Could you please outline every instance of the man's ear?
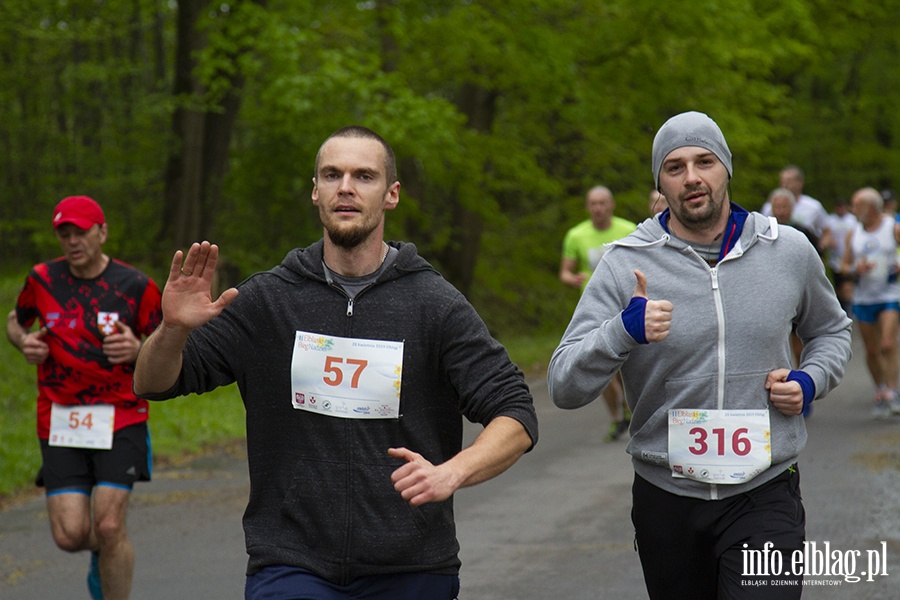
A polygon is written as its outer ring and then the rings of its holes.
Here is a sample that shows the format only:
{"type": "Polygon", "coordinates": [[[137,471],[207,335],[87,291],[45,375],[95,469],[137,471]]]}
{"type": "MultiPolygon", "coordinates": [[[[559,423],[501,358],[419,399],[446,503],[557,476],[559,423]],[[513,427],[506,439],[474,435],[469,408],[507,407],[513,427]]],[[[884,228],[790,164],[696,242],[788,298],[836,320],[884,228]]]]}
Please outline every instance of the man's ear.
{"type": "Polygon", "coordinates": [[[311,197],[314,205],[318,206],[318,197],[317,182],[315,177],[313,177],[312,180],[313,184],[313,188],[311,193],[311,197]]]}
{"type": "Polygon", "coordinates": [[[386,210],[392,210],[396,208],[399,203],[399,195],[400,185],[399,181],[395,181],[388,189],[385,195],[384,208],[386,210]]]}

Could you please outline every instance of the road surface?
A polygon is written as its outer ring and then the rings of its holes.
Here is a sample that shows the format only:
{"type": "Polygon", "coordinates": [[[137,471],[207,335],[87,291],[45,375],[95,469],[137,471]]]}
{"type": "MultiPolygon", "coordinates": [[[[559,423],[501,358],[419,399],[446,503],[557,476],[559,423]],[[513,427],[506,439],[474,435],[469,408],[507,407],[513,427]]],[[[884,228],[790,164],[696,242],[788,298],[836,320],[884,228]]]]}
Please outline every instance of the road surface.
{"type": "MultiPolygon", "coordinates": [[[[625,600],[646,598],[629,515],[632,472],[624,441],[603,443],[608,421],[600,401],[576,411],[563,411],[551,406],[543,376],[530,380],[539,415],[542,436],[537,448],[501,477],[457,493],[455,501],[463,561],[461,600],[625,600]]],[[[804,599],[895,600],[900,597],[900,417],[875,422],[869,415],[871,390],[860,347],[855,343],[855,355],[843,383],[825,400],[817,403],[815,413],[808,421],[810,441],[800,460],[802,489],[807,513],[807,536],[819,552],[827,551],[833,571],[848,576],[813,574],[807,578],[804,599]],[[868,569],[868,557],[881,559],[877,576],[862,576],[858,583],[847,580],[868,569]]],[[[240,444],[210,455],[156,469],[153,482],[137,486],[130,511],[129,526],[137,557],[133,596],[134,600],[242,599],[245,558],[240,520],[248,492],[246,457],[240,444]]],[[[88,598],[84,581],[89,556],[66,554],[53,546],[42,496],[32,496],[0,512],[0,599],[31,600],[88,598]]]]}

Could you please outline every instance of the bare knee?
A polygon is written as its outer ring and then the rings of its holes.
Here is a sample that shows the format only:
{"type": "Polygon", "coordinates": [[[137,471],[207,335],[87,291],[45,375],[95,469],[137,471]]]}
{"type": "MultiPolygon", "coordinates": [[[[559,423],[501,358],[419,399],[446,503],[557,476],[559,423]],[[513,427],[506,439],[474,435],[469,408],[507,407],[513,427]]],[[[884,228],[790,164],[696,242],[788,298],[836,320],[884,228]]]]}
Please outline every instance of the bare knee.
{"type": "Polygon", "coordinates": [[[94,533],[101,548],[118,545],[126,536],[126,520],[127,508],[130,491],[102,486],[97,487],[94,494],[94,521],[93,525],[94,533]]]}
{"type": "Polygon", "coordinates": [[[90,528],[76,527],[77,528],[66,527],[62,525],[57,525],[52,528],[53,537],[57,547],[66,552],[78,552],[88,548],[90,539],[90,528]]]}
{"type": "Polygon", "coordinates": [[[77,552],[88,548],[91,542],[91,526],[89,497],[79,494],[72,493],[55,495],[48,497],[48,511],[51,530],[54,541],[59,548],[68,552],[77,552]]]}
{"type": "Polygon", "coordinates": [[[125,537],[125,524],[124,519],[120,518],[117,514],[110,514],[96,520],[94,526],[94,532],[101,547],[108,545],[115,545],[120,540],[125,537]]]}
{"type": "Polygon", "coordinates": [[[880,360],[882,353],[879,349],[873,348],[867,346],[865,354],[866,354],[866,358],[867,362],[871,363],[874,361],[876,362],[880,360]]]}

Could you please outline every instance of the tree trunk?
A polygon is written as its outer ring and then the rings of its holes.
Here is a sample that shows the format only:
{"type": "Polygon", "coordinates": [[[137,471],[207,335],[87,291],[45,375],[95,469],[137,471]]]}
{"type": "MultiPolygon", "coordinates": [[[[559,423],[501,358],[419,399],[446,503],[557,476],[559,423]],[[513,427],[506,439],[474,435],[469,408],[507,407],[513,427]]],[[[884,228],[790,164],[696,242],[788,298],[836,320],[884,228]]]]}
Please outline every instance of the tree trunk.
{"type": "MultiPolygon", "coordinates": [[[[480,246],[484,225],[481,215],[467,207],[466,199],[458,197],[458,188],[453,202],[450,241],[441,255],[441,262],[444,268],[444,275],[464,294],[468,295],[474,280],[475,271],[480,251],[480,246]]],[[[490,133],[496,111],[497,93],[474,84],[463,84],[456,104],[462,113],[466,115],[469,128],[481,133],[490,133]]],[[[490,165],[488,161],[482,166],[485,171],[490,170],[490,165]]]]}
{"type": "MultiPolygon", "coordinates": [[[[165,177],[165,205],[162,230],[159,236],[159,242],[169,250],[173,247],[184,249],[194,242],[212,238],[215,231],[215,216],[220,205],[222,182],[227,170],[230,142],[240,105],[239,92],[243,85],[243,78],[236,74],[229,77],[229,90],[217,105],[203,109],[195,108],[207,92],[194,74],[196,53],[205,47],[208,41],[205,35],[196,26],[203,12],[210,9],[210,0],[180,0],[178,13],[174,95],[182,101],[173,116],[174,147],[168,161],[165,177]]],[[[227,60],[236,61],[238,56],[230,55],[227,60]]],[[[234,14],[226,18],[240,18],[234,14]]]]}
{"type": "Polygon", "coordinates": [[[181,101],[174,114],[172,123],[175,145],[169,157],[165,175],[165,206],[160,241],[165,248],[184,248],[201,237],[200,208],[203,201],[202,166],[204,113],[185,107],[185,99],[196,98],[201,92],[199,84],[193,76],[194,63],[193,54],[203,46],[205,41],[196,27],[200,14],[209,4],[209,0],[180,0],[178,4],[174,82],[173,95],[181,101]]]}

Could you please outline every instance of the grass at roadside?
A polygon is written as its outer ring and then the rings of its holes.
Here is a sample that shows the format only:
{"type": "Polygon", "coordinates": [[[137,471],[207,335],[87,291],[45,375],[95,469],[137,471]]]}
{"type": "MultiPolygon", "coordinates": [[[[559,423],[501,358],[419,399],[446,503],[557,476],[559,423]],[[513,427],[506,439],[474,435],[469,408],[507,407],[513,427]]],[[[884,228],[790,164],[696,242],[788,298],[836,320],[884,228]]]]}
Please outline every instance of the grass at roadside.
{"type": "MultiPolygon", "coordinates": [[[[150,426],[154,456],[159,461],[167,461],[186,454],[196,454],[211,446],[216,446],[244,436],[244,409],[235,384],[201,396],[189,396],[158,403],[150,403],[150,426]]],[[[0,498],[30,489],[40,464],[40,452],[35,430],[36,408],[36,385],[34,368],[26,364],[22,356],[10,344],[5,344],[0,353],[0,441],[0,498]]]]}
{"type": "MultiPolygon", "coordinates": [[[[244,409],[235,384],[201,396],[190,396],[159,403],[150,403],[150,422],[154,455],[158,460],[165,461],[185,455],[198,453],[209,447],[226,443],[244,437],[244,409]]],[[[27,364],[20,352],[5,340],[0,340],[0,498],[31,489],[40,461],[40,452],[35,432],[36,368],[27,364]]],[[[513,360],[530,376],[537,376],[546,368],[549,358],[559,339],[558,335],[519,337],[503,340],[513,360]]],[[[23,280],[21,276],[9,277],[0,277],[0,312],[4,318],[14,305],[16,296],[23,280]]]]}
{"type": "Polygon", "coordinates": [[[549,334],[510,337],[500,340],[506,347],[513,362],[517,364],[529,377],[545,375],[551,355],[560,341],[561,332],[549,334]]]}

